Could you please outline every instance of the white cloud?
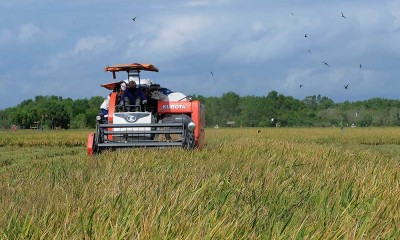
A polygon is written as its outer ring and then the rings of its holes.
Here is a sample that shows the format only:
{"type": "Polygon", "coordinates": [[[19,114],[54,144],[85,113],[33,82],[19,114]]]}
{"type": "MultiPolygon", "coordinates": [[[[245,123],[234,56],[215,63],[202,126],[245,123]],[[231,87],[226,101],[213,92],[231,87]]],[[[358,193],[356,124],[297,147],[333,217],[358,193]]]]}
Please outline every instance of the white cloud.
{"type": "Polygon", "coordinates": [[[13,45],[20,44],[27,45],[36,43],[51,42],[56,41],[63,37],[64,34],[58,29],[50,30],[46,30],[42,29],[38,26],[32,23],[28,23],[26,24],[22,24],[18,25],[15,29],[5,28],[0,30],[0,47],[6,45],[13,45]]]}
{"type": "Polygon", "coordinates": [[[293,39],[290,38],[288,31],[274,27],[269,26],[268,28],[259,23],[254,23],[246,34],[237,37],[237,40],[232,43],[225,54],[221,55],[221,61],[227,63],[231,61],[240,61],[248,63],[271,60],[269,59],[283,58],[287,57],[298,44],[293,44],[293,39]]]}
{"type": "Polygon", "coordinates": [[[193,1],[188,1],[183,4],[183,6],[190,7],[201,7],[217,5],[226,5],[232,2],[231,0],[212,0],[214,1],[206,0],[191,0],[193,1]]]}
{"type": "Polygon", "coordinates": [[[210,22],[210,20],[205,19],[204,16],[196,15],[184,15],[182,16],[172,17],[163,22],[157,29],[153,29],[151,36],[140,39],[134,39],[128,52],[127,55],[132,56],[134,55],[144,57],[148,57],[149,55],[156,56],[159,60],[164,59],[168,59],[170,60],[183,55],[192,53],[197,51],[196,47],[201,49],[202,41],[204,38],[203,33],[205,33],[210,22]]]}
{"type": "Polygon", "coordinates": [[[75,46],[75,48],[71,51],[72,55],[78,54],[80,53],[89,52],[96,48],[100,48],[103,46],[107,45],[107,43],[112,39],[109,37],[90,36],[78,40],[78,41],[75,46]]]}
{"type": "MultiPolygon", "coordinates": [[[[113,51],[115,47],[116,41],[113,37],[93,36],[88,36],[77,40],[73,48],[69,50],[60,52],[50,57],[47,62],[40,62],[33,67],[28,74],[30,77],[22,80],[19,91],[25,94],[34,89],[36,85],[42,86],[34,92],[35,94],[56,95],[67,97],[84,97],[88,96],[88,90],[94,86],[98,86],[98,76],[103,76],[101,70],[103,66],[98,66],[102,61],[98,59],[103,59],[113,51]],[[31,79],[37,79],[34,81],[31,79]]],[[[89,92],[90,96],[100,91],[89,92]]]]}
{"type": "Polygon", "coordinates": [[[196,1],[192,1],[186,2],[185,1],[184,6],[192,7],[196,7],[209,6],[210,4],[210,2],[205,0],[198,0],[196,1]]]}
{"type": "Polygon", "coordinates": [[[75,45],[73,49],[63,52],[58,53],[47,62],[45,68],[46,72],[50,69],[56,69],[61,68],[69,63],[75,63],[77,62],[82,63],[89,59],[94,59],[99,56],[111,50],[115,47],[116,40],[111,37],[95,36],[88,36],[90,37],[85,37],[78,40],[75,45]]]}
{"type": "Polygon", "coordinates": [[[39,27],[31,23],[27,23],[29,24],[23,24],[18,26],[17,29],[13,31],[9,29],[3,29],[1,30],[0,39],[0,44],[4,44],[13,43],[17,42],[22,44],[31,42],[35,40],[39,39],[42,34],[42,32],[39,27]]]}
{"type": "Polygon", "coordinates": [[[17,37],[20,42],[26,42],[34,39],[41,34],[40,28],[33,24],[25,24],[20,26],[20,29],[17,37]]]}

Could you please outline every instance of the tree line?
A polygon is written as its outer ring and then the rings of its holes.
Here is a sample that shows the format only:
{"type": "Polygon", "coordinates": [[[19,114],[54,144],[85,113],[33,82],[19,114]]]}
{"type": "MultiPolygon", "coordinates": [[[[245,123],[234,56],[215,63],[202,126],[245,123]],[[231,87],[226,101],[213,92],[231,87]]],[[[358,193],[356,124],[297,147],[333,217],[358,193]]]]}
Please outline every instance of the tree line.
{"type": "Polygon", "coordinates": [[[0,123],[2,128],[5,129],[10,128],[11,125],[16,124],[20,129],[38,128],[53,129],[58,128],[69,129],[94,128],[96,123],[95,118],[99,111],[99,107],[105,98],[97,96],[87,99],[81,99],[73,100],[70,98],[64,98],[57,96],[36,96],[35,98],[22,101],[21,103],[14,107],[3,110],[0,110],[0,123]]]}
{"type": "Polygon", "coordinates": [[[362,101],[335,103],[332,99],[319,95],[308,96],[301,100],[296,99],[290,96],[286,96],[275,91],[271,91],[265,96],[247,96],[241,97],[237,94],[233,92],[229,92],[222,95],[222,97],[212,97],[194,96],[198,99],[205,103],[206,111],[206,120],[207,126],[240,127],[297,127],[304,126],[308,127],[353,126],[365,127],[370,126],[400,126],[400,100],[396,100],[381,98],[374,98],[362,101]]]}
{"type": "MultiPolygon", "coordinates": [[[[240,96],[233,92],[224,93],[221,97],[206,97],[199,95],[192,97],[199,100],[205,105],[206,113],[206,126],[211,127],[217,126],[226,127],[295,127],[302,126],[313,127],[342,126],[356,126],[360,127],[373,126],[400,126],[400,100],[380,98],[374,98],[362,101],[335,103],[332,99],[319,95],[308,96],[301,100],[272,91],[265,96],[240,96]]],[[[74,100],[57,96],[37,96],[33,99],[23,100],[18,106],[0,110],[0,128],[9,129],[14,124],[23,129],[36,128],[52,129],[56,128],[71,129],[94,128],[96,123],[95,118],[99,111],[99,106],[105,98],[98,96],[87,99],[80,99],[74,100]]]]}

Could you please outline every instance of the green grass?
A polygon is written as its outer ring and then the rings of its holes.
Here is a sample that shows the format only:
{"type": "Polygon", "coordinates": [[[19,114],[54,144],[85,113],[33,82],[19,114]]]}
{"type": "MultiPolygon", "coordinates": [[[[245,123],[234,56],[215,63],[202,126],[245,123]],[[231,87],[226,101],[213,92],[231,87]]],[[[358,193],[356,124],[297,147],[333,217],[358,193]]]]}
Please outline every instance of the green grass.
{"type": "Polygon", "coordinates": [[[343,132],[338,128],[261,129],[261,133],[257,133],[257,129],[206,129],[206,145],[202,150],[188,151],[181,149],[135,149],[107,152],[95,157],[86,157],[85,145],[88,131],[32,131],[0,132],[0,239],[193,239],[300,239],[397,238],[400,234],[400,158],[400,128],[346,128],[343,132]]]}

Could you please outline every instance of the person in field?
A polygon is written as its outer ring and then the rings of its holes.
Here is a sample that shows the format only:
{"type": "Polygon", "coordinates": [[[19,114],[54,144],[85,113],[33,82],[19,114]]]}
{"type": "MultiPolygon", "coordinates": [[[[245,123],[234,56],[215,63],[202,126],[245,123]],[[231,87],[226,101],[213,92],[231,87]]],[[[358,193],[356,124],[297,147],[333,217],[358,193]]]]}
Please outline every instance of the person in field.
{"type": "MultiPolygon", "coordinates": [[[[136,86],[136,82],[134,81],[130,81],[128,85],[121,98],[121,105],[123,106],[134,105],[139,106],[141,101],[142,104],[147,104],[147,98],[145,94],[138,88],[136,86]]],[[[135,109],[135,111],[138,111],[138,109],[135,109]]]]}
{"type": "Polygon", "coordinates": [[[110,95],[111,95],[110,93],[107,97],[102,103],[100,107],[100,110],[103,115],[108,115],[108,111],[109,107],[110,95]]]}

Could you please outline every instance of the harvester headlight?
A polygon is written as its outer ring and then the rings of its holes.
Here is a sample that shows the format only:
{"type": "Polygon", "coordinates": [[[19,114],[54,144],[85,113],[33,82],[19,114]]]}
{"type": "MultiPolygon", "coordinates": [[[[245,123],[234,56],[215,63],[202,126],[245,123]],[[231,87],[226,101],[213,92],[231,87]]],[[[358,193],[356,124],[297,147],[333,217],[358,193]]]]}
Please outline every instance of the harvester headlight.
{"type": "Polygon", "coordinates": [[[97,115],[96,118],[97,121],[99,121],[103,118],[99,115],[97,115]]]}
{"type": "Polygon", "coordinates": [[[188,129],[191,131],[194,131],[195,127],[196,129],[196,124],[192,122],[191,121],[188,125],[188,129]]]}

